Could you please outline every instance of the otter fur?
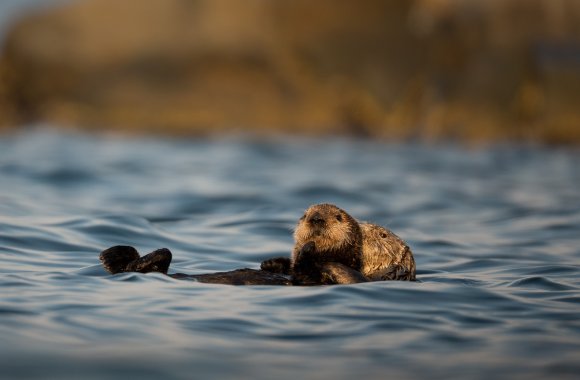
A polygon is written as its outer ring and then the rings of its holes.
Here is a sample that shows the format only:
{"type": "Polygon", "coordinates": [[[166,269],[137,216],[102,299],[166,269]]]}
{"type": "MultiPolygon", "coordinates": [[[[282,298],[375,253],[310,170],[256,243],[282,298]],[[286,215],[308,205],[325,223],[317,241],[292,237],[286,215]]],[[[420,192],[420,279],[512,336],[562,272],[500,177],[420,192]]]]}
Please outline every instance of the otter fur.
{"type": "Polygon", "coordinates": [[[343,284],[370,281],[397,280],[408,280],[413,281],[417,278],[414,258],[407,244],[391,231],[379,225],[357,221],[343,210],[332,204],[317,204],[308,208],[297,224],[294,234],[295,245],[290,259],[284,258],[271,259],[262,263],[262,269],[292,274],[294,284],[306,285],[323,283],[334,284],[338,283],[343,284]],[[281,271],[283,267],[288,268],[288,272],[281,271]]]}
{"type": "MultiPolygon", "coordinates": [[[[286,257],[270,259],[261,263],[261,270],[257,270],[245,268],[232,271],[197,275],[173,274],[168,276],[180,279],[190,279],[202,282],[238,285],[299,285],[346,284],[373,281],[396,280],[407,280],[414,281],[416,277],[416,269],[413,255],[407,244],[395,234],[382,226],[358,221],[343,210],[332,204],[318,204],[309,207],[298,222],[294,232],[294,247],[290,258],[286,257]]],[[[106,270],[111,273],[130,272],[158,272],[167,274],[172,255],[168,249],[163,248],[141,257],[134,247],[126,246],[115,246],[101,252],[100,258],[106,270]]]]}

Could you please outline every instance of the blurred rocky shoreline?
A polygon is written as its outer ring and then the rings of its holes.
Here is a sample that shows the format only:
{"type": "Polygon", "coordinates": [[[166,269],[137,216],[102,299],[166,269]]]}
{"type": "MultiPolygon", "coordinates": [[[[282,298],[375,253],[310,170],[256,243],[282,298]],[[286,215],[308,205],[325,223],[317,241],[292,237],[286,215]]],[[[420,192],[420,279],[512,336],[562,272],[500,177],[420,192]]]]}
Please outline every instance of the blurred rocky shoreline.
{"type": "Polygon", "coordinates": [[[362,1],[330,0],[309,1],[303,0],[83,0],[25,15],[10,28],[0,50],[0,127],[8,130],[39,122],[79,129],[194,136],[236,132],[258,134],[349,135],[391,140],[419,139],[429,141],[451,139],[470,142],[509,140],[562,144],[580,144],[580,2],[573,0],[422,0],[362,1]]]}

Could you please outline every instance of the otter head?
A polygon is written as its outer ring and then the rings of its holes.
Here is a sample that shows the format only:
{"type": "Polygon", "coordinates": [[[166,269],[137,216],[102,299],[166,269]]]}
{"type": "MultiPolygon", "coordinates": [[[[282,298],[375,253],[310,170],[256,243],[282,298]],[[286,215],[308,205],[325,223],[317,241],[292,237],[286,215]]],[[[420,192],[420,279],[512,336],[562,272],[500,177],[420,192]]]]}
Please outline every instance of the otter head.
{"type": "Polygon", "coordinates": [[[343,210],[332,204],[318,204],[308,208],[297,224],[294,234],[295,243],[297,247],[302,247],[305,243],[314,242],[317,252],[326,252],[350,250],[361,250],[362,234],[358,222],[343,210]]]}

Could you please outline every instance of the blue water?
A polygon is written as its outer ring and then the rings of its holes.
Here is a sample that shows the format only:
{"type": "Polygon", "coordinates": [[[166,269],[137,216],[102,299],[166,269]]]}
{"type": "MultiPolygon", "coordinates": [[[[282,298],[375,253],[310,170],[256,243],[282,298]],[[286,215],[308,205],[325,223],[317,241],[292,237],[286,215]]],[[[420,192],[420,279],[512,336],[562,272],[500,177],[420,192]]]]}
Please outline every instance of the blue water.
{"type": "Polygon", "coordinates": [[[451,145],[388,144],[365,141],[236,138],[195,140],[112,137],[34,130],[0,137],[0,378],[100,379],[105,378],[179,379],[202,378],[270,379],[433,378],[460,379],[578,379],[580,364],[580,150],[511,146],[469,149],[451,145]],[[214,285],[175,280],[160,274],[106,274],[99,265],[98,252],[114,244],[134,244],[143,254],[160,247],[170,247],[175,257],[169,272],[200,273],[258,266],[262,259],[290,254],[292,227],[308,204],[334,202],[358,218],[386,225],[407,241],[416,255],[419,282],[381,282],[342,286],[296,287],[214,285]]]}

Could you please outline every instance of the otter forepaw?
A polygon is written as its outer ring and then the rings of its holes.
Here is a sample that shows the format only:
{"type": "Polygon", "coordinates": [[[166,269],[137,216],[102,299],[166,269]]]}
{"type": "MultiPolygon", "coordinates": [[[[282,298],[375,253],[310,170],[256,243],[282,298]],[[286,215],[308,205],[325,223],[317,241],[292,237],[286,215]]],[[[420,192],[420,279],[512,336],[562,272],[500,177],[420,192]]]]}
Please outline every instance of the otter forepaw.
{"type": "Polygon", "coordinates": [[[303,245],[298,254],[299,257],[302,257],[309,256],[316,251],[316,246],[314,242],[313,241],[309,241],[303,245]]]}
{"type": "Polygon", "coordinates": [[[266,260],[261,263],[261,269],[265,271],[273,273],[286,274],[290,274],[291,259],[284,257],[275,258],[266,260]]]}
{"type": "Polygon", "coordinates": [[[315,256],[316,246],[314,242],[310,241],[303,245],[295,257],[294,266],[293,268],[295,272],[309,271],[317,267],[315,260],[315,256]]]}
{"type": "Polygon", "coordinates": [[[311,285],[320,284],[320,268],[319,263],[316,262],[316,247],[314,242],[310,241],[303,245],[302,247],[296,255],[292,269],[293,283],[296,285],[311,285]]]}

